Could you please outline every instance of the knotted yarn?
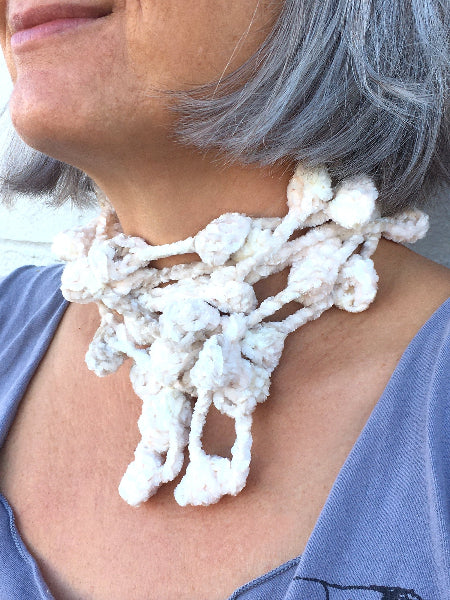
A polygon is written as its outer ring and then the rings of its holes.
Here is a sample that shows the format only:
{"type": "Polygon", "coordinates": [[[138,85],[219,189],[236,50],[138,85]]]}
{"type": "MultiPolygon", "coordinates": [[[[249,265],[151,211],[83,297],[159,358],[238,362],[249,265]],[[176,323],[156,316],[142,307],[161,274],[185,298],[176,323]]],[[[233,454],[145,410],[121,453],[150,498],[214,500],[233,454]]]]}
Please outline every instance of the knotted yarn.
{"type": "Polygon", "coordinates": [[[101,377],[115,372],[127,357],[132,360],[130,379],[134,391],[143,403],[138,425],[142,438],[118,488],[122,498],[132,506],[138,506],[156,492],[160,485],[176,478],[183,465],[186,445],[189,453],[189,464],[174,493],[178,505],[210,505],[226,494],[237,495],[246,484],[251,458],[252,414],[257,404],[268,398],[271,374],[279,362],[287,335],[334,305],[349,312],[365,311],[376,295],[378,278],[371,258],[381,236],[397,242],[413,242],[427,233],[428,217],[418,210],[409,210],[395,216],[381,217],[376,202],[378,193],[371,179],[365,176],[348,179],[333,189],[326,169],[311,171],[299,165],[287,188],[288,213],[282,218],[258,218],[236,213],[222,214],[194,236],[171,244],[151,245],[140,238],[124,235],[113,207],[103,198],[100,215],[89,225],[58,234],[52,249],[66,263],[62,276],[62,293],[67,300],[80,303],[97,302],[102,321],[86,354],[87,367],[101,377]],[[206,454],[202,446],[203,429],[211,405],[235,421],[236,438],[229,458],[206,454]],[[264,278],[288,268],[289,272],[286,288],[258,304],[253,285],[264,278]],[[151,266],[156,259],[195,252],[201,261],[161,268],[151,266]],[[291,301],[298,304],[298,309],[283,320],[266,320],[291,301]]]}

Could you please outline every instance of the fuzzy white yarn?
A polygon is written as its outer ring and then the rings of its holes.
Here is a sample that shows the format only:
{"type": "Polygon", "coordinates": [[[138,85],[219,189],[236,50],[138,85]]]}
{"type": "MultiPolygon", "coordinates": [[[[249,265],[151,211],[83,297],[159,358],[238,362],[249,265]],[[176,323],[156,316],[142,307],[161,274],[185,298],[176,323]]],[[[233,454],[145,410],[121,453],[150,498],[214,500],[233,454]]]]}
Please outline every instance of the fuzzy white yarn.
{"type": "Polygon", "coordinates": [[[279,362],[286,336],[334,305],[351,312],[364,311],[375,297],[378,278],[370,257],[375,250],[381,235],[396,241],[414,241],[427,232],[427,216],[415,209],[393,217],[381,218],[376,207],[377,189],[368,177],[349,178],[333,191],[328,173],[323,169],[311,173],[299,165],[287,189],[288,213],[284,218],[252,218],[236,213],[223,214],[194,236],[172,244],[153,246],[138,238],[124,235],[113,209],[105,200],[99,217],[90,225],[60,234],[54,242],[54,253],[67,262],[62,277],[62,291],[67,300],[84,303],[97,302],[102,320],[86,355],[87,366],[101,377],[115,371],[128,356],[134,362],[129,376],[135,392],[144,402],[138,424],[142,438],[118,489],[122,498],[135,507],[153,495],[161,484],[175,479],[182,467],[187,443],[190,461],[174,495],[179,505],[207,505],[218,501],[225,494],[235,495],[245,486],[250,463],[252,413],[256,405],[268,397],[271,373],[279,362]],[[231,451],[232,459],[206,455],[201,442],[205,421],[211,405],[235,420],[236,439],[231,451]],[[258,304],[252,285],[256,282],[289,266],[288,287],[258,304]],[[158,258],[196,252],[202,261],[159,269],[150,264],[158,258]],[[297,311],[282,321],[263,321],[292,300],[300,303],[297,311]],[[307,233],[290,240],[295,231],[307,228],[307,233]]]}

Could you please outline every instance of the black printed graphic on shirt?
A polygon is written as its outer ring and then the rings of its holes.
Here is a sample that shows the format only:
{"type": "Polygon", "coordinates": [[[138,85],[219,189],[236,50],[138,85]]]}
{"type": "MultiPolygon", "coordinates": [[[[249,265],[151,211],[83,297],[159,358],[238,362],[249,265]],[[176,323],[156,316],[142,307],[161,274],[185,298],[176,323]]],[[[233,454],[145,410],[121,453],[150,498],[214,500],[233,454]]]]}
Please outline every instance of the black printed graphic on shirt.
{"type": "Polygon", "coordinates": [[[308,586],[308,593],[312,594],[307,600],[424,600],[414,590],[397,587],[391,587],[375,585],[365,586],[347,586],[329,583],[323,580],[311,578],[299,577],[298,576],[293,578],[302,581],[308,586]]]}

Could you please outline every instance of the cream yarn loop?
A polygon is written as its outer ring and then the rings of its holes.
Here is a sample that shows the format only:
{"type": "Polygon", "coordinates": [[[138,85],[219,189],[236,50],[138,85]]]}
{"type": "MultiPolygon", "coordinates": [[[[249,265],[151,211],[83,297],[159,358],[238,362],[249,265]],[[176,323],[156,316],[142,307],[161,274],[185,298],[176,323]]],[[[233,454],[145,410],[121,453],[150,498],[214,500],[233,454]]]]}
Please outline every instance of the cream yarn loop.
{"type": "Polygon", "coordinates": [[[308,171],[299,165],[287,188],[288,212],[284,218],[253,218],[237,213],[223,214],[194,236],[172,244],[153,246],[139,238],[124,236],[113,208],[105,201],[99,216],[91,225],[60,234],[54,242],[54,252],[67,263],[62,276],[62,291],[67,300],[84,303],[97,302],[102,320],[86,355],[87,366],[101,377],[115,371],[128,356],[134,362],[129,375],[134,390],[143,403],[138,425],[142,438],[118,489],[121,497],[135,507],[153,495],[161,484],[173,480],[182,468],[186,446],[189,452],[189,465],[174,494],[179,505],[206,505],[216,502],[225,494],[235,495],[245,486],[250,464],[252,411],[268,397],[272,370],[278,365],[287,335],[334,305],[351,312],[365,311],[375,297],[378,279],[371,258],[381,236],[397,241],[414,241],[426,233],[428,223],[426,215],[414,209],[392,217],[381,218],[376,205],[377,191],[369,177],[348,178],[333,191],[327,170],[308,171]],[[231,459],[206,454],[201,443],[204,425],[211,405],[235,420],[236,439],[231,451],[231,459]],[[253,287],[256,282],[289,267],[287,288],[258,304],[253,287]],[[151,263],[156,259],[193,252],[199,254],[201,261],[156,270],[151,263]],[[297,301],[299,309],[282,321],[264,321],[287,303],[297,301]],[[295,238],[295,231],[309,229],[305,234],[295,238]]]}

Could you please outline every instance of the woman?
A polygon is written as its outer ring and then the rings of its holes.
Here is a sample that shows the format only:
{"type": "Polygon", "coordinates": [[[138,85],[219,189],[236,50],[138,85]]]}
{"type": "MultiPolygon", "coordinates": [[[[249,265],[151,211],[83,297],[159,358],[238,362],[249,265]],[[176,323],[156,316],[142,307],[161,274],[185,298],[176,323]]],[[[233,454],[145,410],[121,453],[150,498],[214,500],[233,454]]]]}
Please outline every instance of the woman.
{"type": "MultiPolygon", "coordinates": [[[[2,417],[1,486],[4,524],[14,511],[17,524],[5,526],[2,585],[11,598],[43,598],[52,596],[58,600],[238,598],[402,598],[443,599],[449,592],[448,454],[445,450],[447,350],[449,276],[446,270],[384,238],[373,256],[379,279],[378,295],[368,310],[354,315],[332,307],[291,334],[272,378],[269,400],[254,412],[252,465],[245,490],[208,507],[179,507],[172,496],[176,482],[166,484],[136,511],[130,508],[115,491],[139,438],[136,423],[141,408],[130,384],[128,364],[101,380],[85,368],[84,354],[101,321],[95,303],[65,305],[58,292],[60,269],[21,271],[2,283],[3,364],[9,365],[1,392],[15,398],[2,417]],[[27,340],[33,366],[24,366],[27,340]]],[[[424,2],[412,12],[379,2],[289,2],[117,1],[91,4],[3,1],[0,24],[4,51],[15,83],[10,108],[14,126],[27,144],[80,170],[108,197],[126,234],[160,246],[190,237],[224,213],[241,213],[255,217],[281,217],[286,214],[286,189],[298,159],[311,169],[325,163],[335,180],[364,173],[373,175],[380,191],[379,205],[385,215],[414,204],[426,181],[438,178],[444,78],[444,17],[440,3],[424,2]],[[180,112],[189,115],[177,135],[180,112]]],[[[86,198],[93,187],[80,173],[39,156],[19,176],[9,173],[9,189],[29,188],[86,198]]],[[[202,440],[207,453],[227,456],[235,436],[231,420],[211,409],[202,440]]],[[[255,290],[260,301],[276,293],[285,284],[285,273],[259,280],[255,290]]],[[[192,255],[161,257],[150,265],[160,268],[197,259],[192,255]]]]}

